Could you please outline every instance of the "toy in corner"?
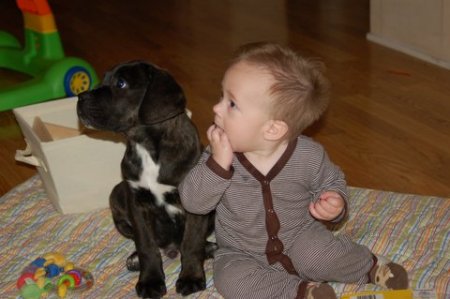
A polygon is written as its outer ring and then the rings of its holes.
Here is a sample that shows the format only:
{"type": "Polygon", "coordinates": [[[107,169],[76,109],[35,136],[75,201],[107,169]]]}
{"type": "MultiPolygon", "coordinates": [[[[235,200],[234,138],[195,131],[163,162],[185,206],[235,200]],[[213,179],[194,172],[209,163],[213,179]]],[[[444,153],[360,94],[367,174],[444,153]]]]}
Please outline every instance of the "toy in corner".
{"type": "Polygon", "coordinates": [[[22,47],[17,39],[8,32],[0,31],[0,68],[21,73],[30,76],[28,80],[14,85],[0,88],[0,111],[8,110],[13,108],[64,97],[70,97],[93,88],[98,82],[98,78],[92,66],[81,58],[65,56],[63,46],[56,25],[53,14],[47,0],[17,0],[17,6],[22,12],[24,23],[24,46],[22,47]]]}
{"type": "Polygon", "coordinates": [[[94,282],[93,277],[90,272],[74,266],[74,264],[66,259],[62,254],[54,252],[46,254],[36,259],[26,267],[25,267],[17,281],[17,287],[20,291],[20,295],[25,299],[37,299],[45,297],[48,293],[55,290],[60,298],[65,298],[68,291],[84,291],[91,288],[94,282]]]}
{"type": "Polygon", "coordinates": [[[413,299],[413,294],[412,290],[408,289],[403,289],[405,290],[393,290],[371,291],[367,291],[348,294],[346,294],[340,298],[343,299],[413,299]]]}

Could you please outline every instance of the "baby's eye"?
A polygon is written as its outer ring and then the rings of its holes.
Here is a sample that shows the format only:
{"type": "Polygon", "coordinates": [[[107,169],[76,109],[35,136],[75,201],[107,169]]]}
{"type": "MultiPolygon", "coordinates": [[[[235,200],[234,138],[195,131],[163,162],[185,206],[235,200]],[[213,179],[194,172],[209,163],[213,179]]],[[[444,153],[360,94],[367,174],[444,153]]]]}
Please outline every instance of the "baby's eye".
{"type": "Polygon", "coordinates": [[[237,107],[235,103],[235,102],[230,100],[229,103],[230,108],[236,108],[237,107]]]}

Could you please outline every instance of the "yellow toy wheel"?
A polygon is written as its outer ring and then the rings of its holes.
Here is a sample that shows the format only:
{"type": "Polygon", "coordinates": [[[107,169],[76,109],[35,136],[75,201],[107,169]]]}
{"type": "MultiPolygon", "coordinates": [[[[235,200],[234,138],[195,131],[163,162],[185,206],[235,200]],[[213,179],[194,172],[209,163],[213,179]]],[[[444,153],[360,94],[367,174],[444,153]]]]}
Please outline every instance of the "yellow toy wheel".
{"type": "Polygon", "coordinates": [[[72,67],[66,74],[64,82],[64,85],[67,96],[75,96],[81,93],[90,89],[92,82],[91,77],[89,73],[85,68],[81,67],[72,67]]]}

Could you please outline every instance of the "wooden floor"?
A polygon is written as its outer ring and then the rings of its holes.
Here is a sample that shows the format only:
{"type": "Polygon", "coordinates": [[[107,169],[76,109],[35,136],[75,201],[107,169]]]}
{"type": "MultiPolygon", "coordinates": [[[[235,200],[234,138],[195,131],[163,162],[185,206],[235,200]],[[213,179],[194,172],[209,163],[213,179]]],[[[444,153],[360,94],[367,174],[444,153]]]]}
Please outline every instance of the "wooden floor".
{"type": "MultiPolygon", "coordinates": [[[[269,40],[287,44],[305,56],[321,57],[328,67],[328,75],[332,82],[332,102],[325,117],[306,132],[326,147],[333,161],[345,171],[349,185],[400,192],[450,197],[450,71],[429,64],[367,41],[365,36],[369,29],[369,0],[272,1],[264,0],[208,1],[199,0],[139,1],[112,0],[108,1],[62,1],[50,0],[67,56],[82,57],[91,63],[100,75],[117,63],[135,59],[144,59],[168,69],[184,87],[193,116],[205,142],[205,131],[213,119],[211,109],[219,96],[221,79],[227,59],[237,46],[250,41],[269,40]]],[[[0,117],[0,196],[35,173],[35,169],[14,162],[15,151],[24,147],[23,138],[11,112],[1,112],[0,117]]],[[[2,0],[0,4],[0,29],[8,31],[23,40],[22,18],[14,0],[2,0]]],[[[11,77],[2,71],[3,81],[11,77]]]]}

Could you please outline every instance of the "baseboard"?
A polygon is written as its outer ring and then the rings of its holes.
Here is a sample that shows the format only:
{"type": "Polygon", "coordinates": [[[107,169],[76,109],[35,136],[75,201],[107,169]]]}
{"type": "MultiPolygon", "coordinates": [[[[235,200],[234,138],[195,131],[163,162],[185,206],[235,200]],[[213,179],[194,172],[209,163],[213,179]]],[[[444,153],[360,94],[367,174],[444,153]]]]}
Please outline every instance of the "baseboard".
{"type": "Polygon", "coordinates": [[[408,45],[391,40],[386,39],[371,33],[366,34],[366,38],[370,41],[381,45],[398,51],[433,64],[434,64],[447,69],[450,69],[450,62],[445,61],[434,57],[415,49],[408,47],[408,45]]]}

